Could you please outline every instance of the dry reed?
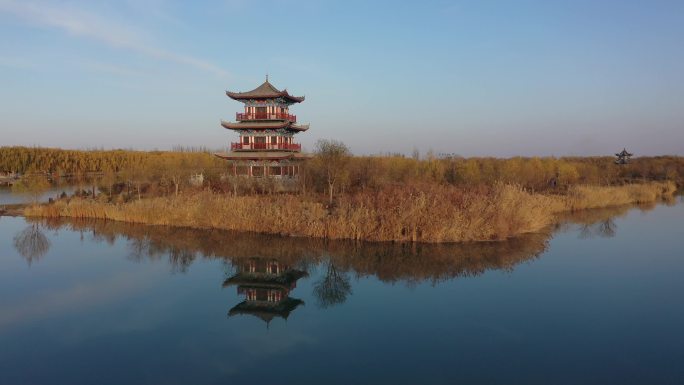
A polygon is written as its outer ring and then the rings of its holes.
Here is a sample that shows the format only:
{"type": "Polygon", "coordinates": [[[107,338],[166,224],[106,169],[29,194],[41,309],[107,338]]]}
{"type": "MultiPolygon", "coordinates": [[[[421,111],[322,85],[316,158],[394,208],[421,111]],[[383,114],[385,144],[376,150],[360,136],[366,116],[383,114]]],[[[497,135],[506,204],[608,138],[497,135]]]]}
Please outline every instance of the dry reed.
{"type": "Polygon", "coordinates": [[[567,211],[656,201],[659,197],[670,195],[676,190],[672,182],[652,182],[648,183],[612,187],[582,186],[573,187],[564,195],[547,195],[529,192],[516,185],[498,184],[490,188],[467,189],[450,186],[430,185],[423,187],[393,187],[374,192],[360,193],[341,196],[333,209],[327,209],[322,203],[299,196],[289,195],[265,196],[233,196],[204,192],[188,195],[145,199],[122,204],[104,203],[86,199],[62,200],[50,205],[32,206],[25,210],[25,216],[93,218],[157,225],[220,229],[323,238],[381,241],[448,242],[499,240],[525,233],[538,232],[555,221],[557,214],[567,211]]]}
{"type": "Polygon", "coordinates": [[[628,204],[653,202],[662,197],[671,196],[677,189],[675,183],[669,182],[654,182],[639,184],[630,184],[619,186],[602,187],[600,186],[574,186],[569,189],[567,196],[565,200],[566,209],[572,211],[584,209],[598,208],[616,206],[628,204]]]}

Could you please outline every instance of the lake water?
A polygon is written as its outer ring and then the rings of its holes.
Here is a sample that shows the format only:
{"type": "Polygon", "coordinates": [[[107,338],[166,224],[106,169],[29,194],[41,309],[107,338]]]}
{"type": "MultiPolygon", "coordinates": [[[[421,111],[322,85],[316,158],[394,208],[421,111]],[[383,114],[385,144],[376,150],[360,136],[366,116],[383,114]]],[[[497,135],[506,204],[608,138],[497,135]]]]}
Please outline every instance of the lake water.
{"type": "MultiPolygon", "coordinates": [[[[56,199],[63,192],[69,195],[73,194],[78,189],[90,189],[90,186],[86,185],[79,187],[72,184],[64,184],[60,185],[54,185],[37,197],[39,202],[47,202],[51,198],[56,199]]],[[[12,193],[12,188],[9,186],[0,186],[0,205],[5,205],[29,203],[33,201],[33,197],[28,194],[20,194],[12,193]]]]}
{"type": "Polygon", "coordinates": [[[109,222],[28,222],[22,218],[0,217],[0,384],[366,384],[443,384],[466,383],[571,384],[684,384],[684,203],[675,204],[585,212],[547,234],[536,234],[505,242],[462,245],[425,245],[361,244],[133,225],[109,222]]]}

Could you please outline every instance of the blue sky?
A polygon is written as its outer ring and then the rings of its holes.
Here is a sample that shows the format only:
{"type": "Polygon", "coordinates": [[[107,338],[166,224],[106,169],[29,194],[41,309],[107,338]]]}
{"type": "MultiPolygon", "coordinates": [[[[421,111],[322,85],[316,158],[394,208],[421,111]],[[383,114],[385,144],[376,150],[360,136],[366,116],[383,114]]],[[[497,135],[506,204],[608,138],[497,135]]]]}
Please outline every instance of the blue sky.
{"type": "Polygon", "coordinates": [[[193,2],[165,0],[91,1],[0,0],[0,145],[36,145],[49,147],[167,149],[177,144],[218,148],[236,140],[236,135],[219,126],[220,119],[233,119],[242,105],[225,97],[225,90],[247,91],[262,83],[267,72],[273,85],[308,98],[292,109],[301,122],[311,122],[311,129],[297,138],[309,150],[318,138],[342,139],[356,154],[426,151],[474,156],[592,155],[613,153],[625,147],[640,155],[684,154],[684,1],[581,0],[565,1],[329,1],[239,0],[193,2]]]}

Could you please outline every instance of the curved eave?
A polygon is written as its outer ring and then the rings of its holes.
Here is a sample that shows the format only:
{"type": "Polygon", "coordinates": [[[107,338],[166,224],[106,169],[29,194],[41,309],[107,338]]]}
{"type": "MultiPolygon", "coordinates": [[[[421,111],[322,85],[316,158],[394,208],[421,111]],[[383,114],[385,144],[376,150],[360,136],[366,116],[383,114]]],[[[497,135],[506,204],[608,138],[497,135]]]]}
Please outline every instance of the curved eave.
{"type": "Polygon", "coordinates": [[[234,152],[228,152],[214,153],[214,156],[227,160],[242,160],[247,161],[251,160],[258,161],[267,161],[272,160],[276,161],[283,160],[305,160],[314,157],[310,154],[297,152],[276,152],[254,151],[240,151],[234,152]]]}
{"type": "Polygon", "coordinates": [[[291,288],[292,284],[301,278],[309,276],[308,272],[296,270],[291,270],[277,277],[256,277],[241,273],[236,274],[224,281],[223,286],[224,287],[235,285],[257,287],[257,286],[270,287],[278,287],[286,289],[291,288]]]}
{"type": "Polygon", "coordinates": [[[309,124],[303,125],[291,124],[288,128],[292,130],[299,131],[303,132],[309,129],[309,124]]]}
{"type": "Polygon", "coordinates": [[[232,99],[237,101],[248,100],[263,100],[279,98],[284,98],[294,103],[299,103],[305,101],[305,96],[294,96],[288,94],[287,91],[265,95],[260,95],[256,96],[251,94],[248,92],[241,93],[237,92],[226,91],[226,95],[232,99]]]}
{"type": "Polygon", "coordinates": [[[280,121],[276,123],[270,122],[228,122],[222,120],[221,124],[224,128],[233,130],[266,129],[277,129],[288,128],[292,123],[289,121],[280,121]]]}
{"type": "Polygon", "coordinates": [[[304,301],[288,297],[280,302],[271,306],[266,305],[254,304],[247,301],[242,302],[230,309],[228,314],[229,316],[242,315],[250,315],[258,317],[267,322],[268,322],[277,316],[287,320],[289,314],[299,306],[305,305],[304,301]]]}
{"type": "Polygon", "coordinates": [[[286,90],[284,93],[283,97],[284,97],[289,100],[294,102],[297,103],[303,102],[305,100],[305,96],[298,96],[300,97],[289,95],[286,90]]]}

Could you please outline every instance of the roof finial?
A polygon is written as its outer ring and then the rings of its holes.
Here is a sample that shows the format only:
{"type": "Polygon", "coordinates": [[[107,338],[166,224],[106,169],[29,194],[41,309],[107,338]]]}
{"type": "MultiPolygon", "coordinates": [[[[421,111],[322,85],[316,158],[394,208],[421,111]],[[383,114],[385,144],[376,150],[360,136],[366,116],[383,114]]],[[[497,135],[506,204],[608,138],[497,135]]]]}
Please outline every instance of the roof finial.
{"type": "Polygon", "coordinates": [[[268,74],[266,74],[266,82],[268,82],[268,74]]]}

